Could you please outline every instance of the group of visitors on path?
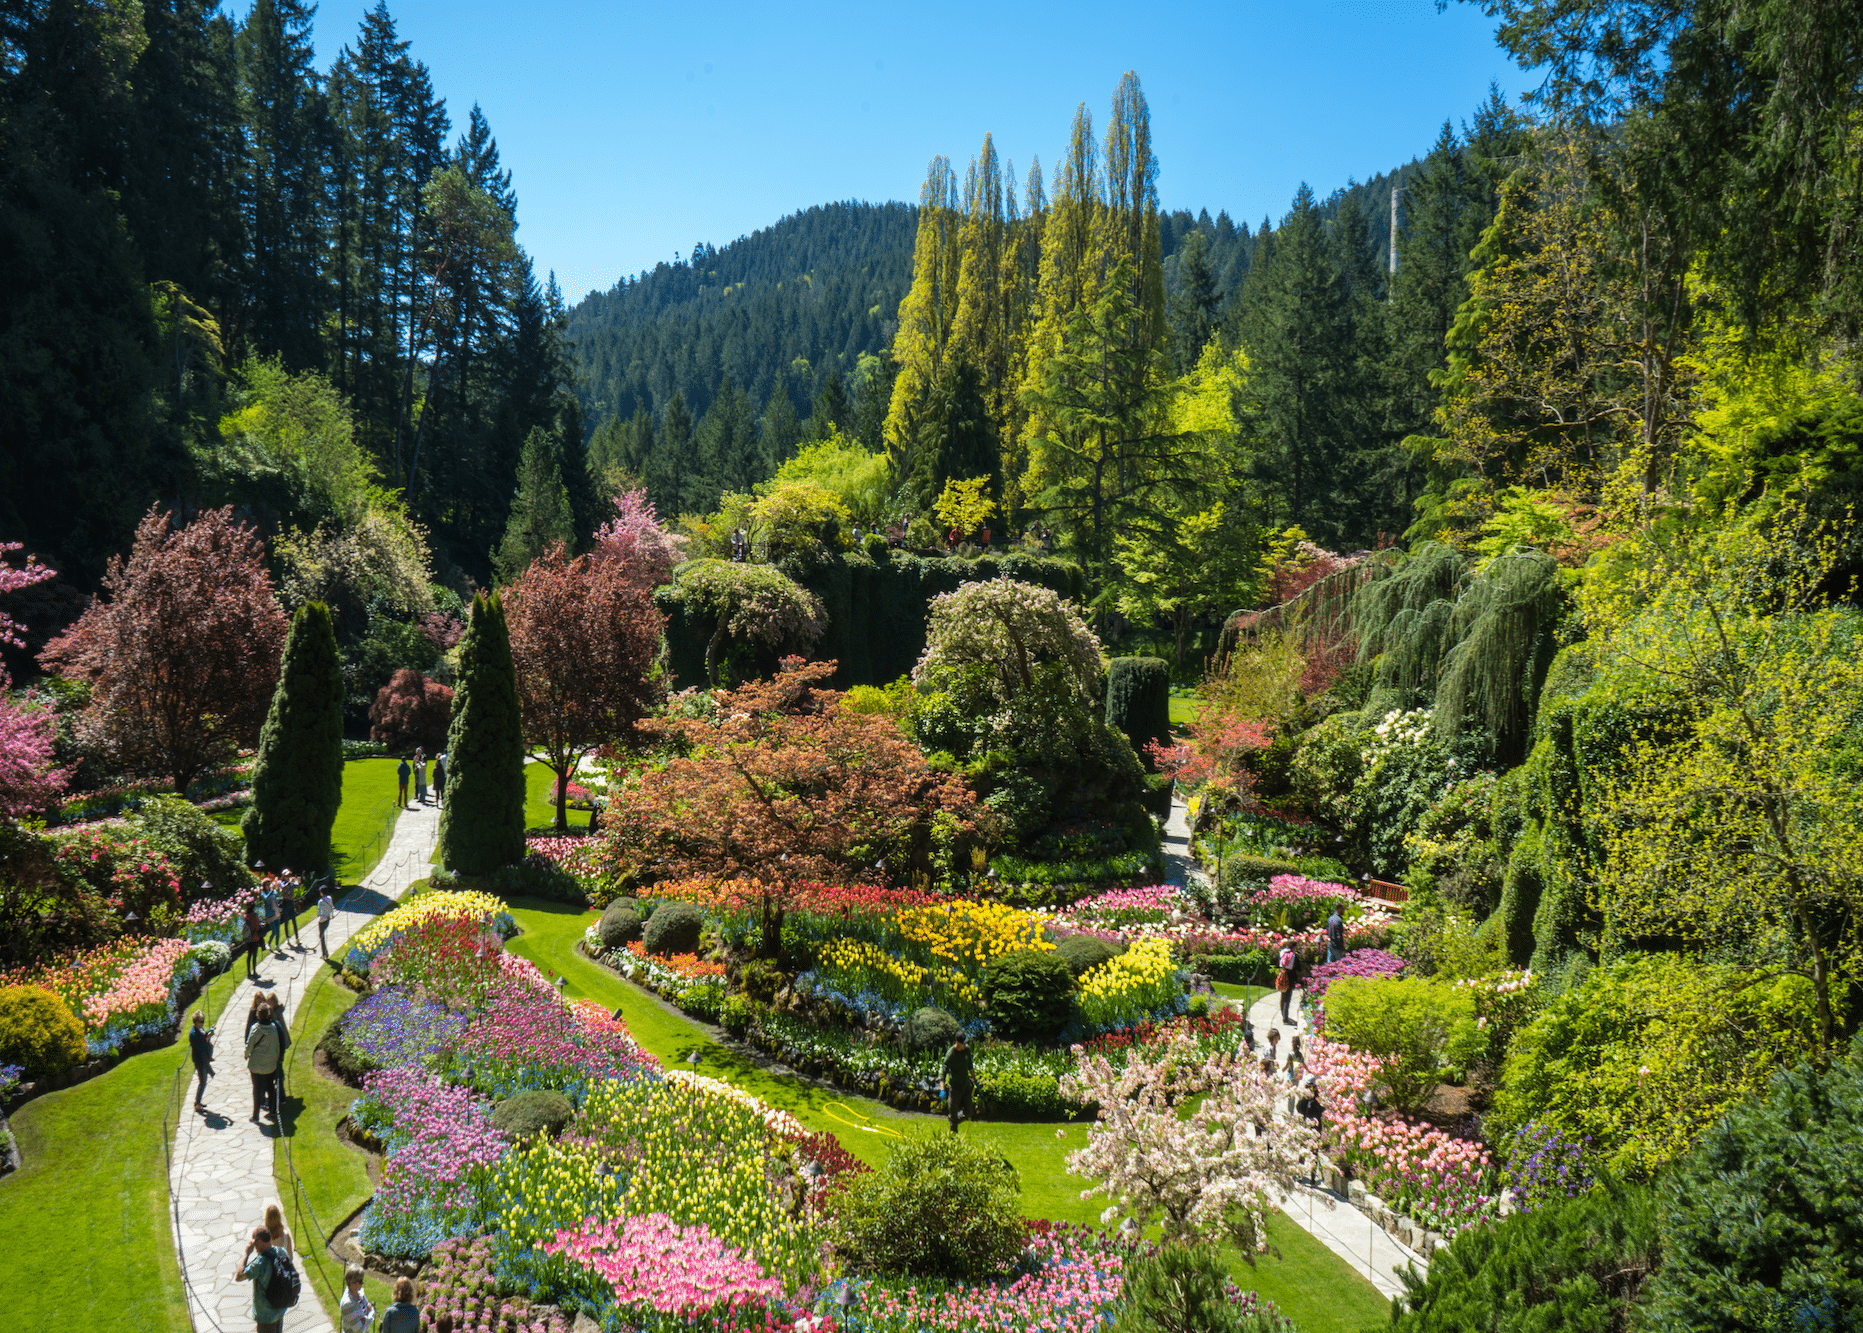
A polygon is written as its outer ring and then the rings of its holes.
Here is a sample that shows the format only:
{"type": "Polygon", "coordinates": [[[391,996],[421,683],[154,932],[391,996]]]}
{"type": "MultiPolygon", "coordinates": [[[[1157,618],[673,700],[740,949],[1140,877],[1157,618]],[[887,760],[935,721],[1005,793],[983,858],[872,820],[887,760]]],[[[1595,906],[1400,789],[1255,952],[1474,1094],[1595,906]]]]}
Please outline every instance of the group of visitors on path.
{"type": "MultiPolygon", "coordinates": [[[[285,1314],[297,1305],[303,1293],[294,1241],[277,1201],[265,1205],[262,1224],[254,1228],[233,1273],[236,1279],[253,1283],[252,1316],[258,1333],[282,1333],[285,1314]]],[[[376,1309],[363,1291],[364,1269],[352,1264],[345,1271],[345,1291],[339,1302],[340,1333],[369,1333],[376,1309]]],[[[394,1301],[375,1328],[378,1333],[420,1333],[420,1309],[415,1303],[414,1281],[403,1277],[394,1284],[394,1301]]]]}
{"type": "MultiPolygon", "coordinates": [[[[404,756],[398,765],[399,793],[398,802],[403,809],[409,804],[409,785],[412,778],[416,798],[419,804],[428,805],[428,762],[423,747],[415,751],[411,760],[404,756]]],[[[434,757],[432,774],[435,806],[443,805],[444,791],[446,780],[446,753],[441,752],[434,757]]]]}
{"type": "MultiPolygon", "coordinates": [[[[327,932],[337,910],[327,882],[307,884],[288,867],[276,874],[265,872],[257,898],[243,910],[240,937],[236,943],[234,957],[245,957],[247,980],[257,979],[259,953],[270,947],[276,957],[286,957],[284,936],[288,930],[292,946],[300,952],[307,951],[301,939],[300,913],[314,901],[320,956],[328,958],[327,932]]],[[[264,872],[263,862],[254,867],[264,872]]]]}
{"type": "MultiPolygon", "coordinates": [[[[258,1122],[264,1113],[276,1124],[280,1122],[283,1093],[283,1064],[291,1039],[283,1006],[275,994],[257,990],[245,1018],[244,1055],[252,1085],[253,1099],[252,1121],[258,1122]]],[[[205,1114],[204,1096],[208,1080],[215,1076],[213,1038],[218,1028],[206,1026],[204,1010],[194,1012],[189,1037],[190,1056],[198,1079],[193,1110],[205,1114]]]]}

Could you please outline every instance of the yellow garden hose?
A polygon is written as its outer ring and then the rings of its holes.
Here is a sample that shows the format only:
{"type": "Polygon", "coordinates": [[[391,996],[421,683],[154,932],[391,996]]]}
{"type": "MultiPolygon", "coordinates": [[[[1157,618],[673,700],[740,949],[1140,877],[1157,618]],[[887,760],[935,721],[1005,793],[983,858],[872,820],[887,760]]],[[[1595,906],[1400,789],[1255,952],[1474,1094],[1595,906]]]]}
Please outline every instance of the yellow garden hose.
{"type": "Polygon", "coordinates": [[[905,1136],[897,1131],[836,1114],[835,1108],[848,1112],[850,1116],[855,1115],[854,1108],[842,1102],[829,1102],[824,1109],[829,1116],[837,1121],[855,1129],[903,1139],[905,1136]]]}

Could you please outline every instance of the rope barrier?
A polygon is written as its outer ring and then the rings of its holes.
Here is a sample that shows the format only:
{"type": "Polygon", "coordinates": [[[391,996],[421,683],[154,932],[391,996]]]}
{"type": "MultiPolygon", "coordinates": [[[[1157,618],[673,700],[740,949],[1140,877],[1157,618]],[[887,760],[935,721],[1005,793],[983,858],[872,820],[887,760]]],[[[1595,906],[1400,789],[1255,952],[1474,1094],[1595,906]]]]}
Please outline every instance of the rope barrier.
{"type": "Polygon", "coordinates": [[[210,1308],[195,1288],[190,1276],[181,1231],[178,1197],[174,1188],[173,1159],[169,1127],[171,1115],[178,1117],[178,1104],[183,1077],[188,1065],[185,1061],[177,1066],[171,1088],[171,1096],[164,1104],[163,1141],[166,1170],[166,1186],[168,1191],[178,1264],[187,1294],[200,1308],[204,1317],[217,1333],[225,1333],[214,1319],[210,1308]]]}

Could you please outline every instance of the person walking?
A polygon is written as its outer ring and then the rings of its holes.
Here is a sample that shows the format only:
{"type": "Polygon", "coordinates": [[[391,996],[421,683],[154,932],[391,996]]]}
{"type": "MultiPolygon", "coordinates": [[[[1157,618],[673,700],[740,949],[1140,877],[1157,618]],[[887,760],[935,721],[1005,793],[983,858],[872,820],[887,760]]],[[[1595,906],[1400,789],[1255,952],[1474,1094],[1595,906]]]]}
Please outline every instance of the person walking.
{"type": "Polygon", "coordinates": [[[268,873],[259,896],[259,913],[266,926],[265,941],[266,948],[275,949],[278,942],[282,919],[279,913],[279,902],[277,880],[268,873]]]}
{"type": "Polygon", "coordinates": [[[278,1033],[279,1064],[275,1074],[274,1113],[276,1119],[282,1119],[282,1109],[285,1090],[284,1083],[285,1056],[291,1044],[291,1038],[282,1003],[274,996],[269,1000],[266,1019],[278,1033]]]}
{"type": "Polygon", "coordinates": [[[427,804],[427,761],[423,749],[417,749],[413,763],[413,775],[417,802],[423,805],[427,804]]]}
{"type": "Polygon", "coordinates": [[[974,1117],[973,1096],[973,1057],[964,1034],[960,1031],[947,1053],[942,1066],[946,1086],[947,1110],[951,1132],[957,1133],[960,1120],[974,1117]]]}
{"type": "Polygon", "coordinates": [[[193,1108],[198,1112],[205,1112],[204,1093],[208,1079],[213,1076],[212,1061],[214,1053],[212,1039],[215,1029],[206,1027],[204,1013],[198,1010],[193,1016],[189,1038],[190,1054],[198,1079],[197,1092],[193,1108]]]}
{"type": "Polygon", "coordinates": [[[409,786],[412,770],[408,759],[404,756],[399,763],[397,771],[399,782],[399,795],[398,800],[401,807],[405,809],[408,803],[409,786]]]}
{"type": "Polygon", "coordinates": [[[1339,906],[1335,904],[1325,923],[1327,942],[1327,963],[1335,963],[1345,956],[1344,923],[1339,906]]]}
{"type": "Polygon", "coordinates": [[[384,1312],[380,1327],[381,1333],[420,1333],[420,1309],[415,1303],[415,1286],[411,1279],[404,1277],[397,1280],[394,1287],[395,1302],[384,1312]]]}
{"type": "Polygon", "coordinates": [[[302,881],[287,868],[283,871],[280,883],[279,916],[279,938],[281,953],[285,928],[289,927],[293,943],[302,949],[299,922],[299,915],[301,908],[302,881]]]}
{"type": "Polygon", "coordinates": [[[280,1204],[275,1200],[269,1200],[264,1207],[261,1226],[270,1234],[274,1248],[281,1251],[287,1259],[295,1263],[295,1247],[292,1236],[284,1218],[280,1204]]]}
{"type": "Polygon", "coordinates": [[[263,1112],[269,1111],[274,1121],[278,1120],[276,1097],[278,1073],[282,1054],[277,1027],[270,1022],[269,1007],[262,1007],[262,1017],[250,1026],[244,1048],[253,1091],[253,1110],[249,1120],[257,1122],[263,1112]]]}
{"type": "Polygon", "coordinates": [[[334,917],[335,905],[327,882],[322,885],[316,905],[317,924],[320,954],[323,959],[329,959],[327,944],[327,931],[334,917]]]}
{"type": "Polygon", "coordinates": [[[1280,1010],[1282,1023],[1291,1025],[1293,1021],[1289,1014],[1289,1006],[1293,997],[1294,981],[1295,953],[1291,945],[1283,946],[1279,959],[1279,971],[1277,975],[1275,985],[1280,994],[1280,1010]]]}
{"type": "Polygon", "coordinates": [[[247,966],[246,976],[249,981],[257,977],[257,960],[263,941],[264,927],[253,905],[249,904],[245,909],[243,917],[244,935],[241,947],[246,956],[247,966]]]}
{"type": "Polygon", "coordinates": [[[345,1270],[345,1291],[339,1302],[340,1333],[368,1333],[368,1324],[375,1314],[373,1304],[363,1292],[365,1276],[363,1268],[352,1263],[345,1270]]]}
{"type": "Polygon", "coordinates": [[[250,1280],[253,1284],[252,1313],[257,1333],[282,1333],[285,1310],[271,1305],[267,1297],[267,1290],[277,1266],[274,1244],[267,1229],[262,1226],[254,1230],[234,1274],[235,1280],[250,1280]]]}
{"type": "Polygon", "coordinates": [[[444,806],[444,791],[446,780],[446,752],[441,752],[435,756],[433,774],[435,801],[436,806],[444,806]]]}

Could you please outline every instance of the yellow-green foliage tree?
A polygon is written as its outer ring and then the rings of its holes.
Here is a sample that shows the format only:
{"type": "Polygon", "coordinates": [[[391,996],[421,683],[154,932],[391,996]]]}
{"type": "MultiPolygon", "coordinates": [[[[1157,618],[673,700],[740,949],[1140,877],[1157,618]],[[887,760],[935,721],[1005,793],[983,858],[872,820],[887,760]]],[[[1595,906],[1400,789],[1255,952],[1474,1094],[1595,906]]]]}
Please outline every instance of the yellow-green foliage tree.
{"type": "Polygon", "coordinates": [[[997,513],[997,507],[988,490],[990,480],[987,476],[968,479],[950,479],[935,504],[935,511],[941,524],[967,535],[997,513]]]}
{"type": "Polygon", "coordinates": [[[1802,510],[1785,505],[1772,518],[1742,522],[1730,511],[1713,524],[1676,530],[1651,525],[1615,550],[1611,566],[1588,581],[1583,608],[1602,660],[1672,704],[1670,724],[1635,741],[1600,780],[1594,825],[1604,859],[1593,893],[1608,930],[1630,936],[1681,938],[1738,958],[1754,973],[1804,976],[1813,988],[1820,1041],[1834,1044],[1842,1028],[1842,997],[1863,966],[1863,784],[1859,783],[1859,720],[1863,718],[1863,619],[1853,607],[1833,601],[1828,583],[1845,534],[1805,521],[1802,510]]]}

